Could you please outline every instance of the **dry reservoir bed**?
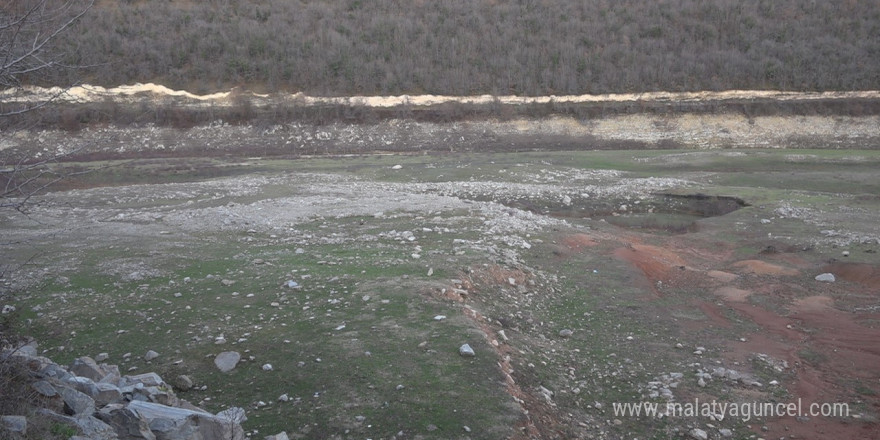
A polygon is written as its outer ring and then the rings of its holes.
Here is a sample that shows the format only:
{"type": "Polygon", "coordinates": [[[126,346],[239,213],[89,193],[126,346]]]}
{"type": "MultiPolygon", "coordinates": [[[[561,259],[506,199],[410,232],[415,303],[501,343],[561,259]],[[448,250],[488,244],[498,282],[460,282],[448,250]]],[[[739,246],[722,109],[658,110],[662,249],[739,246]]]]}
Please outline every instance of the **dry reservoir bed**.
{"type": "Polygon", "coordinates": [[[335,159],[183,158],[69,164],[72,170],[94,169],[33,202],[27,216],[13,211],[0,218],[4,239],[5,303],[17,308],[8,318],[58,363],[103,352],[125,372],[157,371],[165,377],[191,376],[196,386],[178,395],[213,412],[235,405],[248,409],[247,433],[252,439],[284,431],[292,438],[750,438],[877,438],[880,409],[880,297],[880,224],[880,154],[874,150],[749,150],[711,151],[620,151],[444,154],[427,156],[359,156],[335,159]],[[616,413],[615,403],[695,401],[744,404],[766,402],[846,403],[849,413],[843,416],[726,417],[722,414],[648,416],[616,413]],[[212,359],[223,351],[238,351],[244,360],[230,372],[219,372],[212,359]],[[459,354],[463,343],[473,348],[474,357],[459,354]],[[833,283],[815,279],[823,273],[835,274],[833,283]],[[149,349],[161,355],[149,362],[142,357],[149,349]]]}

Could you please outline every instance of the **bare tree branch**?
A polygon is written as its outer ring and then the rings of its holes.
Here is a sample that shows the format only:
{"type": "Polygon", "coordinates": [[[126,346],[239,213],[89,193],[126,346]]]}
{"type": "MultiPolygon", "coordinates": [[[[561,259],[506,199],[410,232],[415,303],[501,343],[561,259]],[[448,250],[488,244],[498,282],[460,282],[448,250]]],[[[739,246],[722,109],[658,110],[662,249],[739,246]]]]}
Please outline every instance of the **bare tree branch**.
{"type": "MultiPolygon", "coordinates": [[[[63,54],[52,51],[52,46],[62,33],[66,31],[88,12],[95,0],[8,0],[0,6],[0,87],[8,89],[20,89],[25,81],[31,82],[49,75],[59,69],[72,67],[63,62],[63,54]]],[[[25,106],[25,111],[37,106],[25,106]]],[[[21,113],[16,111],[9,114],[21,113]]]]}

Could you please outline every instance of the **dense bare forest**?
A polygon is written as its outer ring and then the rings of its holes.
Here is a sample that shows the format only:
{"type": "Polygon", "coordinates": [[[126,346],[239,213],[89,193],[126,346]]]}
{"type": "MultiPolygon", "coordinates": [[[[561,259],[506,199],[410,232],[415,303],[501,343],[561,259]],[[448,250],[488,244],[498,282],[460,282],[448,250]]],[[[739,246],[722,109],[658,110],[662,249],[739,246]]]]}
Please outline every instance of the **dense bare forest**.
{"type": "Polygon", "coordinates": [[[69,72],[85,82],[104,85],[151,81],[203,93],[238,85],[261,91],[296,91],[324,95],[387,94],[512,94],[527,95],[742,89],[817,90],[859,90],[880,88],[880,0],[811,1],[795,0],[592,0],[588,1],[398,0],[100,0],[62,43],[70,64],[95,66],[69,72]]]}

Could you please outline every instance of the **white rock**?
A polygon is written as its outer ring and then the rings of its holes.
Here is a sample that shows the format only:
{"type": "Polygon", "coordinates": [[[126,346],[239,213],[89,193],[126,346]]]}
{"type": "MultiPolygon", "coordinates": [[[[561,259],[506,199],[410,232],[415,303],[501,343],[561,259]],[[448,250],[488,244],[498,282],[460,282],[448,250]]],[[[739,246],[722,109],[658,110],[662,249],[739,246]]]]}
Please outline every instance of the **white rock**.
{"type": "Polygon", "coordinates": [[[447,317],[444,315],[437,315],[432,318],[436,321],[441,321],[446,319],[447,317]]]}
{"type": "Polygon", "coordinates": [[[272,365],[268,363],[262,366],[262,369],[265,371],[272,371],[273,369],[272,365]]]}
{"type": "Polygon", "coordinates": [[[277,400],[281,402],[288,402],[290,399],[287,393],[280,395],[277,400]]]}
{"type": "Polygon", "coordinates": [[[459,351],[460,355],[466,357],[475,357],[475,353],[473,349],[471,348],[469,344],[464,344],[460,347],[459,351]]]}
{"type": "Polygon", "coordinates": [[[691,438],[699,440],[707,440],[708,438],[708,434],[707,432],[703,430],[698,428],[693,428],[689,433],[691,437],[691,438]]]}
{"type": "Polygon", "coordinates": [[[398,170],[402,169],[402,165],[397,164],[397,165],[392,166],[391,170],[392,169],[394,170],[398,170]]]}
{"type": "Polygon", "coordinates": [[[149,361],[153,360],[159,357],[159,353],[156,352],[152,350],[149,350],[144,356],[144,360],[149,361]]]}
{"type": "Polygon", "coordinates": [[[831,273],[822,273],[824,274],[817,275],[815,278],[816,281],[825,282],[835,282],[836,280],[835,276],[831,273]]]}

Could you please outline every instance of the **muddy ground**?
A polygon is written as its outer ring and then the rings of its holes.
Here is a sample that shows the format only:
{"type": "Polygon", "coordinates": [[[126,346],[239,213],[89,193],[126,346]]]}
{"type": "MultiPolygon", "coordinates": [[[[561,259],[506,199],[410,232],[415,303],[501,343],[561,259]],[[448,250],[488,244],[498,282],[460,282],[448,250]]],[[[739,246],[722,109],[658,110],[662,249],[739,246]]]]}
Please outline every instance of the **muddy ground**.
{"type": "MultiPolygon", "coordinates": [[[[224,154],[68,164],[70,170],[90,170],[34,201],[26,215],[11,211],[0,218],[7,256],[4,302],[17,306],[16,324],[59,362],[107,351],[124,369],[187,372],[205,387],[181,395],[204,407],[245,406],[252,416],[245,426],[252,439],[284,430],[293,438],[695,438],[870,438],[880,436],[880,224],[880,154],[870,150],[753,148],[795,142],[796,123],[785,121],[787,133],[774,138],[753,137],[747,150],[484,152],[477,137],[468,140],[478,152],[309,158],[247,157],[263,147],[250,133],[245,156],[234,155],[234,126],[183,132],[160,129],[90,131],[67,139],[53,131],[6,140],[9,149],[87,141],[88,148],[135,151],[203,143],[205,152],[216,145],[224,154]],[[646,416],[615,414],[616,402],[694,402],[846,403],[849,413],[841,416],[730,417],[721,414],[646,416]],[[231,376],[218,375],[205,360],[220,350],[218,336],[255,357],[231,376]],[[458,356],[458,345],[467,342],[478,352],[473,360],[458,356]],[[152,348],[164,356],[146,364],[138,355],[152,348]],[[262,374],[258,366],[271,361],[279,375],[262,374]],[[293,404],[276,401],[276,394],[289,390],[293,404]],[[815,280],[822,273],[833,273],[834,283],[815,280]],[[304,285],[296,291],[284,287],[290,279],[304,285]]],[[[810,141],[836,147],[877,137],[865,120],[862,131],[841,131],[810,141]]],[[[684,130],[679,119],[653,134],[710,143],[723,131],[684,130]]],[[[735,126],[770,127],[770,120],[730,122],[735,126]]],[[[319,149],[322,134],[295,140],[319,149]]],[[[802,124],[802,130],[821,130],[822,124],[802,124]]],[[[491,133],[516,131],[505,124],[491,133]]]]}

